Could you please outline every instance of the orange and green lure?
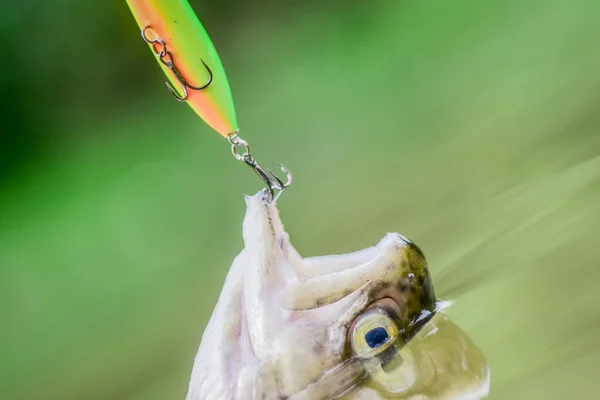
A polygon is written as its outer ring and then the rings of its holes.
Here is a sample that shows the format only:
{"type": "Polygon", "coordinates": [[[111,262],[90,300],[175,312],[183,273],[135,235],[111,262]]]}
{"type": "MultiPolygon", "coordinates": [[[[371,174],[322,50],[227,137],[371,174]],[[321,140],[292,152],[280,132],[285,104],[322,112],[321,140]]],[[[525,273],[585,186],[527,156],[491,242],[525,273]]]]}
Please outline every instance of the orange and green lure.
{"type": "Polygon", "coordinates": [[[210,38],[187,0],[126,0],[139,26],[143,36],[169,80],[168,85],[169,89],[178,100],[187,102],[196,113],[213,129],[226,138],[237,133],[238,127],[233,99],[225,71],[218,54],[210,38]]]}
{"type": "Polygon", "coordinates": [[[210,126],[229,141],[234,156],[249,166],[265,183],[274,202],[291,183],[291,173],[281,165],[288,178],[285,183],[269,170],[263,169],[251,154],[249,144],[240,137],[232,95],[224,69],[213,43],[187,0],[126,0],[139,26],[143,38],[148,44],[168,79],[167,86],[177,100],[187,102],[196,113],[210,126]]]}

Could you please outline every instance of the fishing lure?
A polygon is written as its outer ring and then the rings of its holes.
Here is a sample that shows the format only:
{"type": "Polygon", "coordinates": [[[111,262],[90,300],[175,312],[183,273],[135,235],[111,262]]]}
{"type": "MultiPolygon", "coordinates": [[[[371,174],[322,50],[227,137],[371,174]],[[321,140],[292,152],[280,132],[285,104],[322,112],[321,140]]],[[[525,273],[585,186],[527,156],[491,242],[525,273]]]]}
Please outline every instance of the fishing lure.
{"type": "Polygon", "coordinates": [[[228,140],[235,158],[248,164],[265,183],[270,194],[274,201],[291,183],[291,172],[281,165],[281,169],[288,175],[285,183],[271,171],[263,169],[251,154],[249,143],[240,137],[234,102],[227,76],[219,56],[208,34],[187,0],[127,0],[128,5],[141,31],[142,38],[148,45],[168,79],[167,86],[172,95],[180,102],[185,102],[213,129],[228,140]]]}

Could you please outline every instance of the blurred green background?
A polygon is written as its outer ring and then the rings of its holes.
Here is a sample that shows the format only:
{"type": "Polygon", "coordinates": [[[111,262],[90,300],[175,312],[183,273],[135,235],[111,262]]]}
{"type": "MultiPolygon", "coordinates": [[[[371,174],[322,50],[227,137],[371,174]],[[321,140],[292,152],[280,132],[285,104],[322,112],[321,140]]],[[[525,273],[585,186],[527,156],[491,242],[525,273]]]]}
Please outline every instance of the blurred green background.
{"type": "MultiPolygon", "coordinates": [[[[191,0],[219,51],[234,93],[242,131],[260,162],[273,166],[280,159],[294,172],[295,183],[280,200],[281,215],[298,250],[306,256],[350,251],[373,245],[389,231],[400,232],[416,241],[428,256],[438,296],[455,302],[449,313],[483,350],[492,368],[492,399],[597,399],[600,392],[600,309],[597,303],[600,251],[600,2],[596,0],[479,0],[289,1],[191,0]]],[[[143,41],[124,1],[1,1],[0,15],[1,44],[0,233],[0,398],[10,400],[149,400],[184,399],[197,346],[233,257],[242,247],[241,222],[245,209],[242,193],[252,194],[262,186],[252,172],[232,158],[227,143],[166,91],[163,76],[143,41]]]]}

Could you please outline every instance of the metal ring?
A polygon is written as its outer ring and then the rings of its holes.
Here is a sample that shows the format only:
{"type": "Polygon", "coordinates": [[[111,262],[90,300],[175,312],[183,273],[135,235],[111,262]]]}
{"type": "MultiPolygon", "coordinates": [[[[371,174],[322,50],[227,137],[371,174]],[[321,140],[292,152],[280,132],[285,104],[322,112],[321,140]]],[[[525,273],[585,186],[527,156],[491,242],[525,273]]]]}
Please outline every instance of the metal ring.
{"type": "Polygon", "coordinates": [[[165,45],[163,52],[162,52],[158,55],[160,62],[170,69],[173,70],[174,66],[173,58],[171,52],[169,51],[164,51],[166,50],[166,46],[165,45]],[[167,58],[168,56],[168,60],[167,62],[167,58]]]}
{"type": "Polygon", "coordinates": [[[149,44],[153,44],[153,40],[150,40],[146,35],[146,31],[150,29],[150,30],[154,29],[150,26],[146,26],[146,27],[142,29],[141,33],[143,40],[149,44]]]}
{"type": "Polygon", "coordinates": [[[152,47],[156,55],[162,60],[169,52],[167,49],[167,45],[165,41],[161,38],[157,38],[152,41],[152,47]],[[157,45],[161,45],[162,49],[158,52],[157,45]]]}
{"type": "Polygon", "coordinates": [[[149,39],[147,35],[146,36],[146,31],[153,28],[150,26],[146,26],[146,27],[142,29],[141,34],[142,37],[145,42],[151,45],[155,53],[159,58],[163,58],[168,52],[167,49],[167,45],[165,41],[161,38],[159,37],[154,38],[156,39],[149,39]],[[157,46],[159,43],[162,47],[162,51],[158,51],[157,46]]]}
{"type": "Polygon", "coordinates": [[[231,143],[231,147],[232,153],[236,159],[247,162],[251,158],[250,151],[250,147],[248,143],[243,139],[239,136],[237,132],[230,134],[227,138],[230,143],[231,143]],[[244,152],[240,154],[238,150],[241,146],[244,150],[244,152]]]}

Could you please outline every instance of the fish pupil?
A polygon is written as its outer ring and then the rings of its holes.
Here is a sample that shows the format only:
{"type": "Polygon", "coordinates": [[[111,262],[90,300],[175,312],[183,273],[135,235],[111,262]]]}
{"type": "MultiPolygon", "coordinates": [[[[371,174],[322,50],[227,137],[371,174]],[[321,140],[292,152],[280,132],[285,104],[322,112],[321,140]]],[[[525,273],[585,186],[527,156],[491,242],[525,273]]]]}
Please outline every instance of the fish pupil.
{"type": "Polygon", "coordinates": [[[389,336],[386,329],[382,327],[378,327],[371,330],[365,334],[365,340],[368,346],[373,349],[378,347],[384,344],[389,338],[389,336]]]}

